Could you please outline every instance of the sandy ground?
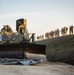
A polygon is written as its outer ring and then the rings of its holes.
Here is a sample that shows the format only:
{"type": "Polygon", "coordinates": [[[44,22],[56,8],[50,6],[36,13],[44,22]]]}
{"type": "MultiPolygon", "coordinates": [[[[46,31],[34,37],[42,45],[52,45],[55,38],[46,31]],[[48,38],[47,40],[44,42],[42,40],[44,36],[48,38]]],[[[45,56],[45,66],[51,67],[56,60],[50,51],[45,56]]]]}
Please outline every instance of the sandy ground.
{"type": "Polygon", "coordinates": [[[74,75],[74,66],[63,63],[58,63],[60,62],[56,63],[47,62],[46,57],[43,55],[39,55],[27,54],[28,58],[31,59],[42,59],[43,61],[44,62],[36,65],[30,65],[32,66],[28,65],[4,65],[0,64],[0,75],[74,75]]]}

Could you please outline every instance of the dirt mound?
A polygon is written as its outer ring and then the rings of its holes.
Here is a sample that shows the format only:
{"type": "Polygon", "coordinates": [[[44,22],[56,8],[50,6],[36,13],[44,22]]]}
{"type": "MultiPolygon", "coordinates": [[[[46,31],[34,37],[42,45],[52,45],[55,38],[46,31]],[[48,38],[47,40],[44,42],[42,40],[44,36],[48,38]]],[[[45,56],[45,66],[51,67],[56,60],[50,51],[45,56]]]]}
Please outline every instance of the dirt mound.
{"type": "Polygon", "coordinates": [[[68,36],[63,36],[55,38],[43,40],[44,41],[38,41],[37,43],[41,44],[45,44],[46,46],[46,57],[48,61],[59,62],[64,62],[69,64],[73,64],[74,66],[74,35],[66,35],[68,36]]]}

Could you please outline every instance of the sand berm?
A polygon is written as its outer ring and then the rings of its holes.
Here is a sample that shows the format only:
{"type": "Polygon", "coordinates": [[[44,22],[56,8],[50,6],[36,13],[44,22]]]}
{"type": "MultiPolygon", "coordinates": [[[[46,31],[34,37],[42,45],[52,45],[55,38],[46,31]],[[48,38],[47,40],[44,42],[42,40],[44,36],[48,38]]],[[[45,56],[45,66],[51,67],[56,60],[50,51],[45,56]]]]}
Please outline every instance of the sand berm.
{"type": "Polygon", "coordinates": [[[46,45],[46,52],[45,50],[46,54],[46,57],[49,62],[62,62],[67,63],[73,65],[74,65],[74,34],[72,35],[62,36],[54,38],[42,40],[43,41],[37,41],[38,44],[42,44],[46,45]]]}

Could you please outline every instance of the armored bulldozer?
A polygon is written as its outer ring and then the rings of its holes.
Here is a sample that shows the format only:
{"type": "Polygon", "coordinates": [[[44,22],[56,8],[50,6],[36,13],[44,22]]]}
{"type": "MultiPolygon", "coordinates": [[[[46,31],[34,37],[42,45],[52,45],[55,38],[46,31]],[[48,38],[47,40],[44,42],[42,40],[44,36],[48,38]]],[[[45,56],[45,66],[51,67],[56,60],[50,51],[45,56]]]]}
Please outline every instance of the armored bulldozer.
{"type": "Polygon", "coordinates": [[[37,54],[45,54],[45,52],[46,46],[44,45],[36,44],[35,37],[35,33],[33,33],[29,34],[27,28],[27,19],[18,19],[16,22],[16,31],[18,32],[13,32],[12,28],[8,25],[6,25],[1,29],[0,38],[2,38],[0,41],[0,57],[3,58],[25,58],[26,57],[26,53],[24,52],[27,52],[37,54]]]}

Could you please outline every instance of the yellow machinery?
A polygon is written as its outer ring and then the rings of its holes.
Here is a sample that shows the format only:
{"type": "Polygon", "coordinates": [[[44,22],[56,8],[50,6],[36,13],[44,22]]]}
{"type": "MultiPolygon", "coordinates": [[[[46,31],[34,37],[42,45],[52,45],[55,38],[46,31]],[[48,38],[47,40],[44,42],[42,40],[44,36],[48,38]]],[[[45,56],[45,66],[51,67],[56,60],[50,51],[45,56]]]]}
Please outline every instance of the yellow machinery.
{"type": "Polygon", "coordinates": [[[25,19],[18,19],[16,22],[16,31],[18,32],[14,33],[16,32],[13,32],[12,28],[8,25],[4,26],[1,30],[2,39],[2,43],[0,43],[0,57],[3,58],[22,58],[26,57],[25,52],[27,52],[37,54],[45,54],[45,52],[46,46],[44,45],[36,44],[35,37],[34,38],[35,33],[33,33],[29,38],[29,34],[27,28],[27,20],[25,19]]]}

